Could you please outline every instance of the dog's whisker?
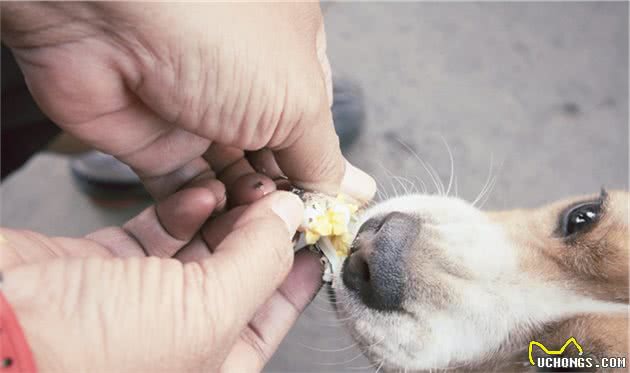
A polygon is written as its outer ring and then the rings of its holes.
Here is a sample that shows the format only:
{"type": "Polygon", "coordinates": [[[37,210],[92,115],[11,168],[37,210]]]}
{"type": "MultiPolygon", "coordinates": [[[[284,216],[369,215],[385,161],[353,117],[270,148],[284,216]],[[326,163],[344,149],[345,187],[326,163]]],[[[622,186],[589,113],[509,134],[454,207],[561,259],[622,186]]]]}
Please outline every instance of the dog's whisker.
{"type": "Polygon", "coordinates": [[[490,162],[490,166],[487,177],[484,183],[482,188],[479,193],[475,199],[470,205],[475,206],[483,196],[485,193],[493,177],[492,170],[493,172],[493,159],[491,154],[490,162]]]}
{"type": "MultiPolygon", "coordinates": [[[[311,302],[310,307],[312,307],[318,310],[318,312],[322,312],[332,314],[336,314],[336,310],[326,309],[323,307],[321,307],[315,303],[315,300],[311,302]]],[[[326,304],[331,304],[327,302],[326,304]]]]}
{"type": "Polygon", "coordinates": [[[355,320],[358,318],[353,316],[346,318],[337,320],[333,320],[330,322],[326,322],[320,321],[311,317],[307,315],[302,316],[307,319],[308,319],[309,323],[311,323],[318,326],[330,328],[338,328],[341,326],[345,325],[343,321],[355,320]]]}
{"type": "Polygon", "coordinates": [[[346,305],[346,303],[340,300],[336,299],[330,299],[328,300],[329,304],[334,305],[332,306],[346,305]]]}
{"type": "Polygon", "coordinates": [[[481,200],[479,204],[477,207],[480,209],[484,206],[488,199],[489,199],[492,192],[493,191],[497,181],[497,176],[495,176],[492,181],[482,201],[481,200]]]}
{"type": "Polygon", "coordinates": [[[383,366],[384,362],[384,360],[382,360],[377,369],[375,372],[376,373],[378,373],[383,366]]]}
{"type": "Polygon", "coordinates": [[[418,192],[418,188],[416,184],[409,178],[411,177],[402,177],[401,175],[400,179],[406,183],[406,185],[409,185],[409,193],[416,193],[418,192]]]}
{"type": "Polygon", "coordinates": [[[407,173],[405,179],[410,185],[411,187],[411,189],[410,189],[412,193],[418,193],[420,192],[417,184],[413,181],[412,176],[407,173]]]}
{"type": "Polygon", "coordinates": [[[458,187],[458,180],[456,174],[454,177],[454,194],[456,198],[459,198],[458,187]]]}
{"type": "Polygon", "coordinates": [[[381,201],[385,200],[384,194],[382,193],[380,189],[377,189],[376,192],[376,196],[379,201],[381,201]]]}
{"type": "Polygon", "coordinates": [[[299,345],[313,351],[329,353],[336,353],[346,351],[358,346],[358,345],[357,341],[347,346],[341,348],[331,349],[323,349],[312,347],[302,343],[298,342],[299,345]]]}
{"type": "Polygon", "coordinates": [[[485,200],[486,196],[489,191],[491,187],[494,182],[495,178],[496,177],[492,176],[489,182],[486,186],[483,191],[478,197],[478,199],[475,205],[476,205],[477,208],[481,208],[480,207],[479,205],[485,200]]]}
{"type": "MultiPolygon", "coordinates": [[[[333,307],[337,307],[340,305],[345,305],[346,303],[336,300],[328,300],[326,304],[330,304],[333,307]]],[[[320,311],[326,312],[326,313],[338,315],[336,310],[331,310],[320,307],[316,305],[317,306],[313,306],[320,311]]]]}
{"type": "Polygon", "coordinates": [[[383,200],[389,199],[388,198],[389,196],[386,192],[385,188],[383,184],[378,177],[376,177],[374,178],[378,186],[377,191],[378,194],[380,199],[383,200]]]}
{"type": "Polygon", "coordinates": [[[407,184],[408,186],[406,179],[401,176],[397,176],[396,179],[400,183],[404,190],[405,194],[410,194],[410,189],[408,189],[407,184]]]}
{"type": "MultiPolygon", "coordinates": [[[[348,312],[348,317],[344,318],[339,318],[336,320],[340,321],[343,321],[355,319],[358,319],[359,317],[357,313],[348,312]]],[[[336,301],[330,300],[329,303],[330,304],[334,307],[338,307],[342,305],[346,306],[348,304],[343,302],[335,300],[336,301]]],[[[334,313],[338,315],[337,311],[321,309],[323,311],[325,311],[329,313],[334,313]]]]}
{"type": "Polygon", "coordinates": [[[440,190],[441,192],[440,185],[434,175],[430,170],[426,163],[411,147],[400,139],[396,139],[402,146],[406,148],[409,153],[412,154],[421,165],[427,173],[431,179],[436,188],[436,192],[441,195],[440,190]]]}
{"type": "Polygon", "coordinates": [[[383,195],[382,188],[383,190],[382,184],[379,179],[377,175],[372,175],[377,187],[376,190],[377,197],[379,198],[383,195]]]}
{"type": "MultiPolygon", "coordinates": [[[[396,179],[403,189],[406,196],[406,194],[408,194],[412,193],[412,190],[407,187],[409,180],[400,176],[391,176],[396,179]]],[[[410,184],[413,186],[413,183],[410,184]]]]}
{"type": "Polygon", "coordinates": [[[439,183],[439,187],[440,191],[439,194],[443,196],[447,195],[446,194],[445,186],[444,185],[443,181],[436,170],[431,164],[431,163],[427,161],[427,165],[431,171],[435,176],[439,183]]]}
{"type": "Polygon", "coordinates": [[[389,199],[390,195],[390,191],[389,191],[387,186],[380,178],[376,178],[378,179],[377,183],[378,183],[381,194],[383,196],[383,200],[389,199]]]}
{"type": "Polygon", "coordinates": [[[343,341],[347,341],[348,337],[349,336],[344,334],[340,335],[337,335],[337,336],[330,334],[328,336],[324,335],[327,333],[324,333],[323,335],[319,337],[323,340],[324,344],[329,345],[333,345],[338,342],[343,341]]]}
{"type": "Polygon", "coordinates": [[[398,197],[399,195],[398,191],[393,181],[394,176],[393,175],[383,164],[379,162],[379,165],[384,171],[388,177],[390,184],[391,188],[392,187],[394,195],[394,197],[398,197]]]}
{"type": "Polygon", "coordinates": [[[453,182],[455,168],[454,167],[454,159],[453,154],[449,145],[445,138],[442,136],[440,136],[445,146],[448,153],[450,164],[450,174],[448,186],[446,192],[446,196],[448,196],[451,190],[451,189],[453,182]]]}
{"type": "Polygon", "coordinates": [[[483,199],[480,203],[478,207],[478,208],[482,208],[485,204],[489,198],[496,185],[498,179],[499,173],[502,167],[502,164],[499,164],[496,169],[495,174],[491,183],[487,189],[485,193],[485,195],[483,199]]]}
{"type": "Polygon", "coordinates": [[[422,187],[422,193],[425,194],[427,193],[427,187],[424,181],[418,176],[414,176],[414,180],[415,179],[419,182],[421,187],[422,187]]]}
{"type": "Polygon", "coordinates": [[[356,314],[350,314],[348,317],[342,318],[337,319],[340,321],[357,320],[359,319],[359,316],[356,314]]]}
{"type": "Polygon", "coordinates": [[[403,183],[398,176],[391,175],[393,176],[389,176],[399,184],[402,189],[402,194],[399,193],[398,195],[404,195],[408,194],[407,189],[407,188],[403,183]]]}
{"type": "Polygon", "coordinates": [[[492,177],[493,163],[493,155],[491,152],[490,159],[490,164],[488,174],[485,182],[481,190],[477,196],[472,202],[471,205],[475,207],[476,204],[482,197],[486,190],[490,182],[492,177]]]}
{"type": "MultiPolygon", "coordinates": [[[[333,366],[342,365],[347,364],[358,359],[362,356],[363,356],[363,353],[359,353],[351,359],[339,362],[329,363],[317,363],[318,365],[333,366]]],[[[366,347],[366,350],[371,348],[382,342],[384,339],[384,337],[378,341],[366,347]]]]}
{"type": "Polygon", "coordinates": [[[336,362],[330,362],[332,363],[325,362],[317,363],[318,365],[331,366],[346,365],[344,364],[350,363],[357,360],[358,359],[362,356],[363,356],[363,353],[360,353],[358,354],[352,358],[344,361],[336,362]]]}
{"type": "Polygon", "coordinates": [[[380,368],[384,362],[384,360],[382,360],[366,366],[354,367],[349,367],[346,369],[353,370],[366,370],[372,368],[380,369],[380,368]]]}

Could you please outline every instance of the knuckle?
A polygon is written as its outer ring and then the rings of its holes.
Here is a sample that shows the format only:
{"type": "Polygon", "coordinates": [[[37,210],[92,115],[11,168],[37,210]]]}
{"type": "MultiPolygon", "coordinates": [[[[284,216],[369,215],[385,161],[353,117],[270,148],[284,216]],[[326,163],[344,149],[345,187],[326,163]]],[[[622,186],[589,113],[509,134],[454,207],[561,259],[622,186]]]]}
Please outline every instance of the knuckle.
{"type": "Polygon", "coordinates": [[[245,343],[253,350],[256,361],[256,366],[260,368],[264,367],[266,363],[271,357],[268,352],[264,340],[262,340],[260,336],[256,334],[256,332],[250,328],[245,328],[241,334],[241,340],[245,343]]]}
{"type": "Polygon", "coordinates": [[[319,150],[318,157],[313,157],[304,161],[306,162],[305,167],[309,170],[313,180],[327,180],[336,183],[342,182],[344,172],[343,165],[339,160],[342,158],[339,145],[339,140],[336,134],[332,133],[329,139],[326,139],[326,146],[321,147],[319,150]]]}

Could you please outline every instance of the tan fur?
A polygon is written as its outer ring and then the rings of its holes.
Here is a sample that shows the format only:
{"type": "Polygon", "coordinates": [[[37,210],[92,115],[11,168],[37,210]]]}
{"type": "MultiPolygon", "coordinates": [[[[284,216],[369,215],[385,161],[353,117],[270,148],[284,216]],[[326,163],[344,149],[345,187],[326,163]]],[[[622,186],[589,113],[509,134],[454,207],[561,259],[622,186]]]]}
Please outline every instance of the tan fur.
{"type": "MultiPolygon", "coordinates": [[[[409,296],[403,307],[417,318],[411,321],[404,316],[375,313],[361,306],[338,283],[336,291],[341,299],[353,305],[340,313],[361,315],[370,322],[349,324],[350,328],[370,357],[377,363],[399,346],[400,362],[393,358],[380,371],[397,370],[415,371],[404,365],[404,355],[413,358],[413,347],[422,348],[432,339],[425,340],[430,328],[431,311],[440,312],[454,304],[470,302],[457,284],[477,283],[502,285],[502,279],[530,279],[539,286],[546,284],[584,299],[608,304],[620,308],[629,304],[629,277],[628,192],[616,191],[607,194],[600,220],[591,229],[572,238],[563,237],[558,230],[561,213],[574,203],[597,199],[598,195],[571,198],[536,209],[520,209],[498,212],[481,212],[467,208],[460,208],[460,202],[417,200],[419,207],[405,212],[417,212],[422,228],[416,240],[403,259],[409,296]],[[484,255],[501,255],[501,252],[483,251],[483,235],[492,237],[498,248],[507,247],[517,254],[501,259],[497,263],[515,263],[514,271],[520,272],[510,277],[493,268],[487,275],[473,259],[467,258],[468,262],[453,260],[463,253],[449,250],[451,246],[470,247],[484,255]],[[394,336],[401,339],[394,344],[383,347],[383,343],[370,347],[379,335],[394,336]],[[413,332],[421,343],[413,345],[406,341],[413,340],[413,332]]],[[[589,354],[597,358],[613,356],[628,356],[628,315],[599,313],[577,314],[543,323],[526,323],[510,326],[510,333],[501,346],[476,360],[467,362],[455,371],[532,371],[527,359],[527,347],[530,340],[536,340],[551,348],[558,348],[570,337],[575,337],[589,354]]],[[[404,203],[385,203],[378,213],[402,209],[415,201],[405,199],[404,203]]],[[[567,349],[566,356],[573,355],[576,351],[567,349]]],[[[546,299],[536,299],[537,303],[550,301],[546,299]]]]}
{"type": "MultiPolygon", "coordinates": [[[[629,268],[628,193],[619,191],[608,193],[602,220],[591,230],[574,242],[568,244],[554,236],[554,228],[557,224],[557,217],[565,207],[580,201],[588,200],[589,196],[573,198],[557,202],[541,208],[529,210],[513,210],[504,212],[490,213],[493,219],[500,221],[507,228],[512,240],[519,243],[522,270],[548,281],[560,281],[582,293],[597,299],[629,304],[629,268]]],[[[532,333],[527,339],[539,341],[549,348],[558,348],[571,336],[576,338],[594,357],[625,356],[628,360],[628,316],[589,314],[576,317],[546,326],[542,330],[532,333]]],[[[564,355],[575,356],[577,351],[570,349],[564,355]]],[[[595,199],[595,194],[589,197],[595,199]]]]}
{"type": "Polygon", "coordinates": [[[575,288],[598,299],[623,302],[628,303],[628,267],[629,263],[628,236],[628,194],[624,192],[609,192],[605,206],[602,220],[591,230],[574,242],[568,243],[557,237],[554,231],[558,223],[558,216],[564,208],[576,202],[596,198],[596,195],[567,199],[541,208],[529,210],[514,210],[496,213],[489,213],[493,220],[500,221],[510,236],[511,240],[519,245],[522,270],[549,281],[565,281],[575,288]]]}

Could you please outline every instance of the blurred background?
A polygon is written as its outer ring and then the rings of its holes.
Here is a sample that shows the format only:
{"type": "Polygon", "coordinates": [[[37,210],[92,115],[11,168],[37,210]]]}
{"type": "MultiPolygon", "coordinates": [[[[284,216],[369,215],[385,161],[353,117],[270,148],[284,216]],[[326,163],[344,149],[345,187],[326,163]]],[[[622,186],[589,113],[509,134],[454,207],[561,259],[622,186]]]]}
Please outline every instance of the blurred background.
{"type": "MultiPolygon", "coordinates": [[[[357,87],[358,100],[363,99],[364,125],[344,151],[351,162],[377,177],[383,194],[401,193],[412,189],[411,182],[434,193],[436,188],[418,158],[429,164],[447,184],[452,172],[448,148],[453,156],[458,195],[471,201],[477,197],[490,174],[497,179],[492,192],[488,194],[485,209],[532,207],[574,194],[595,193],[603,186],[628,190],[628,3],[608,3],[421,3],[330,3],[324,4],[329,53],[335,79],[351,81],[357,87]]],[[[77,236],[108,225],[120,224],[141,210],[147,203],[125,204],[117,209],[96,204],[81,191],[71,176],[68,156],[48,152],[36,154],[24,166],[1,181],[1,225],[36,230],[46,234],[77,236]]],[[[299,321],[265,370],[272,372],[350,372],[373,371],[348,336],[322,291],[299,321]]],[[[11,109],[3,89],[3,150],[13,142],[5,133],[5,111],[11,109]]],[[[10,81],[3,70],[3,85],[10,81]]]]}

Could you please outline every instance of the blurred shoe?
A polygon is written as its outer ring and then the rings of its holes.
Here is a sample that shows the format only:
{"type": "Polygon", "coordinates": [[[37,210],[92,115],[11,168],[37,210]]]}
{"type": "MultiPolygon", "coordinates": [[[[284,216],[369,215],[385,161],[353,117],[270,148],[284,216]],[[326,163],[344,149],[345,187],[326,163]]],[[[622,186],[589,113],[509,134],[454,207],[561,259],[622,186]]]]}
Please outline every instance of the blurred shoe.
{"type": "Polygon", "coordinates": [[[74,179],[81,190],[96,202],[107,207],[121,207],[129,205],[145,199],[150,198],[138,176],[129,167],[112,156],[96,151],[90,151],[73,158],[70,163],[71,171],[74,179]]]}
{"type": "Polygon", "coordinates": [[[349,148],[359,136],[363,126],[365,118],[365,110],[363,92],[360,86],[353,81],[343,78],[337,78],[333,80],[333,99],[332,111],[335,128],[340,140],[340,145],[343,153],[349,149],[349,148]]]}

